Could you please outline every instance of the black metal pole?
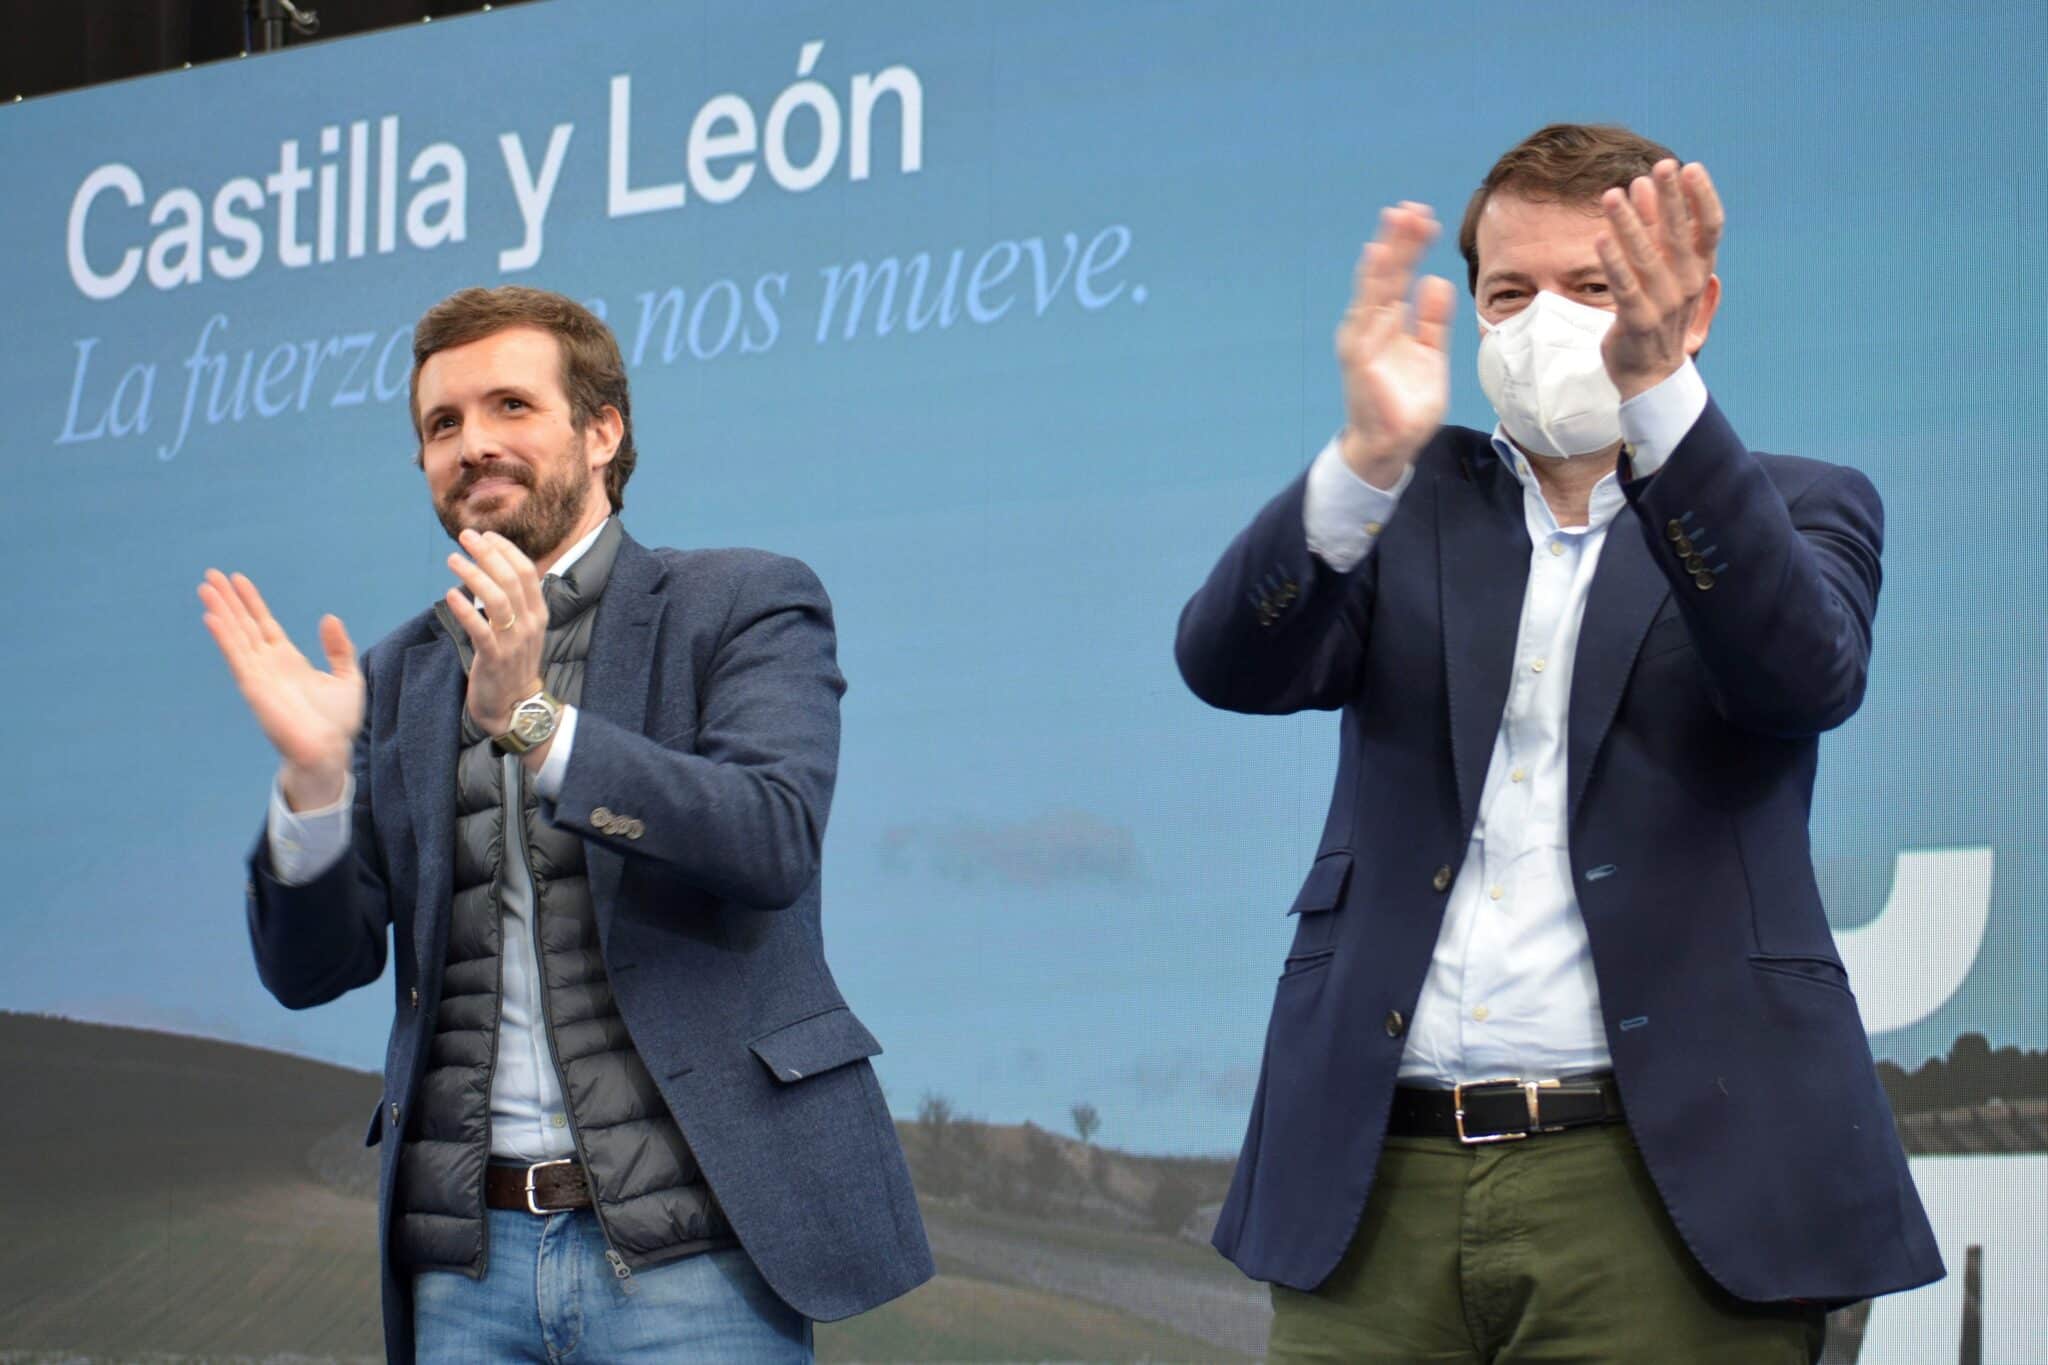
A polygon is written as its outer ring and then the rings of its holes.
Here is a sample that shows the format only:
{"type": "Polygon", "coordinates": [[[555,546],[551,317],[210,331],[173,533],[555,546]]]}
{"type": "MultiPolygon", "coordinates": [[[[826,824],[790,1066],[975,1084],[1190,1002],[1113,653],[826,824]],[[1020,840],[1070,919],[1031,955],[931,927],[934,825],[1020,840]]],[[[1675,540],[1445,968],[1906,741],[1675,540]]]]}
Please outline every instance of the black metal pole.
{"type": "Polygon", "coordinates": [[[260,0],[259,7],[264,51],[271,52],[281,50],[285,44],[286,14],[281,0],[260,0]]]}
{"type": "Polygon", "coordinates": [[[1983,1250],[1981,1245],[1971,1245],[1967,1247],[1963,1292],[1963,1309],[1959,1359],[1960,1365],[1982,1365],[1982,1272],[1983,1250]]]}

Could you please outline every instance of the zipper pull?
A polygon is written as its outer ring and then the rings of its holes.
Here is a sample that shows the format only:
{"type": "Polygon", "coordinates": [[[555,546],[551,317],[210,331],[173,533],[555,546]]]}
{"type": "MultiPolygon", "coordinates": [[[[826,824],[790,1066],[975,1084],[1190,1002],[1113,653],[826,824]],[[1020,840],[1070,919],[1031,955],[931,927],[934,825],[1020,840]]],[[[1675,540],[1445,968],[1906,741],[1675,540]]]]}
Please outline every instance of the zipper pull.
{"type": "Polygon", "coordinates": [[[623,1293],[630,1295],[636,1293],[636,1287],[632,1282],[630,1269],[616,1250],[608,1248],[605,1254],[623,1293]]]}

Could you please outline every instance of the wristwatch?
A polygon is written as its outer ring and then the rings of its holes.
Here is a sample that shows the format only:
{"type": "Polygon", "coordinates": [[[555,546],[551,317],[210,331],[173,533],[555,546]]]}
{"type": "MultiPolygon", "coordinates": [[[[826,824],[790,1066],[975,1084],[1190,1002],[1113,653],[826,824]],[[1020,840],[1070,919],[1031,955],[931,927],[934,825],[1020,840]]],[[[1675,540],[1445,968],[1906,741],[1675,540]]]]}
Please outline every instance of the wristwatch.
{"type": "Polygon", "coordinates": [[[492,738],[493,742],[500,750],[516,754],[524,754],[546,742],[554,733],[559,723],[564,703],[544,689],[516,703],[512,711],[509,730],[492,738]]]}

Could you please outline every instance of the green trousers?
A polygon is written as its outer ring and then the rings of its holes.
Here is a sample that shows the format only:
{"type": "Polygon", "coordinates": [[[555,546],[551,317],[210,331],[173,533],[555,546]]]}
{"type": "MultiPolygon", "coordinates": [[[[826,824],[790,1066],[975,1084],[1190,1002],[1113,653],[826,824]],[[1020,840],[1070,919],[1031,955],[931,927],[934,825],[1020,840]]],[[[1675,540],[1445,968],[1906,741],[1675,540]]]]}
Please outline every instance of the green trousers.
{"type": "Polygon", "coordinates": [[[1272,1287],[1274,1313],[1267,1360],[1273,1365],[1341,1362],[1345,1365],[1534,1365],[1636,1365],[1640,1361],[1681,1365],[1811,1365],[1821,1354],[1825,1315],[1818,1306],[1749,1303],[1727,1294],[1700,1269],[1672,1226],[1625,1125],[1613,1124],[1470,1148],[1451,1138],[1389,1138],[1357,1234],[1335,1271],[1312,1293],[1272,1287]]]}

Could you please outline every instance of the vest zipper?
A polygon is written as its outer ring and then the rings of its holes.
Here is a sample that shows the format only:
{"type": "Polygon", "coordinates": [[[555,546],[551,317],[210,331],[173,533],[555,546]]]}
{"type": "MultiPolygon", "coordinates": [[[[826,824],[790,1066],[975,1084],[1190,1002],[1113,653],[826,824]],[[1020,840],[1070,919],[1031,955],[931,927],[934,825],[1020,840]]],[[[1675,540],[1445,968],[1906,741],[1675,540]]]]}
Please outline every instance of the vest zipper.
{"type": "MultiPolygon", "coordinates": [[[[613,1243],[597,1193],[593,1170],[584,1146],[570,1100],[570,1091],[556,1050],[552,1015],[545,973],[545,957],[540,925],[542,909],[539,885],[533,875],[524,819],[525,770],[519,755],[503,754],[504,789],[508,794],[504,818],[519,820],[519,841],[532,894],[532,911],[529,925],[539,986],[538,994],[549,1061],[556,1077],[571,1138],[592,1194],[591,1207],[607,1249],[606,1258],[624,1294],[636,1293],[631,1271],[613,1243]]],[[[503,955],[501,951],[501,993],[503,955]]]]}
{"type": "MultiPolygon", "coordinates": [[[[503,932],[503,903],[495,877],[488,893],[493,921],[500,926],[501,942],[497,965],[497,992],[493,1004],[493,1016],[490,1031],[490,1056],[485,1076],[486,1134],[486,1152],[477,1183],[476,1196],[481,1233],[482,1269],[479,1281],[488,1274],[491,1254],[491,1235],[486,1193],[490,1155],[489,1148],[489,1098],[494,1088],[502,1016],[505,966],[502,940],[503,932]]],[[[453,907],[451,898],[450,917],[452,921],[453,907]]]]}

